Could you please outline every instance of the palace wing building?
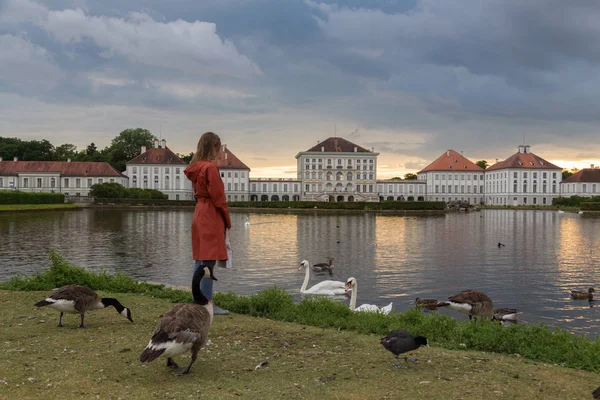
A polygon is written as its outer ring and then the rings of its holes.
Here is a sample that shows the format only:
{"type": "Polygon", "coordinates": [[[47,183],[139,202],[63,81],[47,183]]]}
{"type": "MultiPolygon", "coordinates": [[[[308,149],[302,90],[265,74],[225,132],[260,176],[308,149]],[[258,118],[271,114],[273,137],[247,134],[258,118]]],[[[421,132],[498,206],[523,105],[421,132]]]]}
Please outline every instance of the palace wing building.
{"type": "Polygon", "coordinates": [[[592,164],[590,168],[583,169],[572,175],[560,183],[561,190],[561,194],[563,197],[578,196],[587,197],[600,196],[600,169],[592,164]]]}

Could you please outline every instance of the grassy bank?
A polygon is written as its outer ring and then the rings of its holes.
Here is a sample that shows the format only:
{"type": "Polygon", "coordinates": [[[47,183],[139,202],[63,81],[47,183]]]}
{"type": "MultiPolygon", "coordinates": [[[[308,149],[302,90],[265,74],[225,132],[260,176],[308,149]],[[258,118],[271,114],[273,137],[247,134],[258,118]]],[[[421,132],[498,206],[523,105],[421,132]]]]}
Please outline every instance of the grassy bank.
{"type": "MultiPolygon", "coordinates": [[[[209,336],[210,342],[200,353],[190,375],[174,377],[165,366],[165,360],[159,359],[149,364],[140,364],[137,359],[162,315],[172,306],[171,301],[130,293],[99,292],[104,296],[117,298],[132,310],[134,325],[111,309],[87,313],[85,329],[77,328],[79,317],[65,315],[66,328],[56,328],[58,313],[46,308],[36,309],[33,304],[48,295],[47,291],[17,292],[0,290],[0,306],[3,311],[0,323],[0,355],[0,399],[78,399],[85,398],[116,399],[274,399],[480,399],[505,398],[552,399],[591,398],[591,393],[598,385],[598,374],[549,364],[532,362],[516,355],[503,355],[466,350],[454,351],[434,346],[420,349],[410,355],[420,361],[415,365],[396,360],[379,345],[379,336],[334,329],[325,329],[235,314],[215,317],[209,336]],[[254,368],[266,360],[266,365],[258,369],[254,368]]],[[[181,366],[189,363],[189,355],[177,359],[181,366]]]]}
{"type": "MultiPolygon", "coordinates": [[[[427,337],[436,346],[454,350],[467,349],[506,354],[517,354],[531,360],[560,364],[564,366],[600,372],[600,340],[592,341],[582,336],[573,335],[564,330],[552,329],[542,324],[520,324],[507,327],[485,320],[473,321],[458,320],[438,313],[425,314],[415,309],[400,313],[392,313],[387,316],[376,314],[350,312],[345,305],[328,299],[306,299],[299,303],[295,303],[292,296],[276,288],[271,288],[248,297],[227,293],[216,293],[215,303],[236,313],[282,321],[367,334],[383,335],[394,329],[402,328],[427,337]]],[[[15,290],[48,290],[69,283],[78,283],[95,289],[123,293],[135,293],[175,301],[187,301],[190,296],[188,292],[145,283],[135,282],[124,274],[113,275],[92,273],[68,264],[56,252],[51,252],[51,268],[28,277],[14,277],[0,284],[0,289],[15,290]]]]}
{"type": "Polygon", "coordinates": [[[79,207],[74,204],[67,204],[63,203],[61,204],[0,204],[0,213],[5,212],[21,212],[38,211],[61,210],[77,209],[79,207]]]}

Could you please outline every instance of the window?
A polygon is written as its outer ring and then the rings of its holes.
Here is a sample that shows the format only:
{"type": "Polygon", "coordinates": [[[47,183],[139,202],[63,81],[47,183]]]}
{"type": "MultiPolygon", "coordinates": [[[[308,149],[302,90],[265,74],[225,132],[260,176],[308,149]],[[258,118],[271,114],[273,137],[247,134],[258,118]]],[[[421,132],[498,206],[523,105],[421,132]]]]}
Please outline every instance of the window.
{"type": "Polygon", "coordinates": [[[238,172],[235,172],[234,174],[234,178],[238,178],[238,172]]]}
{"type": "Polygon", "coordinates": [[[267,192],[267,184],[263,184],[263,192],[267,192]]]}
{"type": "MultiPolygon", "coordinates": [[[[537,179],[537,172],[534,172],[533,175],[533,179],[537,179]]],[[[534,202],[535,204],[535,201],[534,202]]]]}
{"type": "Polygon", "coordinates": [[[547,173],[545,172],[543,172],[542,176],[545,180],[547,177],[547,173]]]}
{"type": "Polygon", "coordinates": [[[154,189],[158,189],[159,181],[159,180],[158,176],[154,176],[154,189]]]}
{"type": "Polygon", "coordinates": [[[159,171],[158,167],[154,167],[154,174],[158,174],[159,172],[159,171]]]}
{"type": "Polygon", "coordinates": [[[234,191],[237,191],[238,189],[238,183],[236,183],[238,182],[234,183],[234,191]]]}
{"type": "Polygon", "coordinates": [[[465,188],[464,185],[461,185],[461,193],[464,193],[465,188]]]}
{"type": "MultiPolygon", "coordinates": [[[[78,178],[76,180],[76,188],[80,188],[81,186],[81,180],[82,179],[78,178]]],[[[114,181],[114,179],[111,179],[111,181],[114,181]]]]}
{"type": "Polygon", "coordinates": [[[256,192],[256,185],[254,182],[252,185],[252,191],[255,192],[256,192]]]}
{"type": "Polygon", "coordinates": [[[527,179],[528,175],[528,173],[526,172],[523,173],[523,178],[526,179],[527,179]]]}
{"type": "Polygon", "coordinates": [[[170,187],[170,180],[169,176],[165,176],[165,181],[164,185],[166,190],[168,190],[170,187]]]}
{"type": "Polygon", "coordinates": [[[170,170],[169,167],[166,167],[165,170],[165,174],[169,174],[170,170]]]}
{"type": "Polygon", "coordinates": [[[42,187],[42,178],[37,178],[37,187],[40,188],[42,187]]]}
{"type": "Polygon", "coordinates": [[[29,187],[29,178],[24,178],[23,185],[25,187],[29,187]]]}
{"type": "Polygon", "coordinates": [[[276,192],[277,192],[277,184],[274,184],[273,187],[273,191],[276,192]]]}
{"type": "Polygon", "coordinates": [[[146,189],[148,188],[148,178],[149,177],[145,176],[143,178],[143,188],[146,189]]]}
{"type": "Polygon", "coordinates": [[[465,180],[465,176],[463,175],[461,175],[460,180],[463,181],[465,180]]]}
{"type": "Polygon", "coordinates": [[[305,190],[307,193],[310,189],[310,185],[306,184],[305,186],[305,190]]]}
{"type": "Polygon", "coordinates": [[[473,193],[477,193],[477,186],[473,186],[473,193]]]}
{"type": "Polygon", "coordinates": [[[180,200],[180,198],[179,194],[176,194],[176,200],[180,200]]]}
{"type": "MultiPolygon", "coordinates": [[[[87,184],[88,188],[90,188],[93,184],[93,179],[89,178],[88,177],[87,184]]],[[[134,182],[138,180],[137,179],[135,176],[133,178],[134,182]]],[[[52,187],[54,187],[54,183],[53,182],[54,178],[52,178],[52,187]]]]}
{"type": "Polygon", "coordinates": [[[133,166],[135,167],[132,167],[132,173],[135,174],[137,173],[137,167],[133,166]]]}
{"type": "MultiPolygon", "coordinates": [[[[135,176],[134,175],[132,180],[133,188],[137,188],[137,177],[135,176]]],[[[91,181],[90,179],[89,181],[91,181]]],[[[91,186],[90,184],[89,186],[91,186]]]]}
{"type": "Polygon", "coordinates": [[[373,185],[369,185],[369,192],[373,192],[373,185]]]}
{"type": "Polygon", "coordinates": [[[542,202],[545,206],[546,202],[546,198],[544,198],[546,197],[542,198],[542,202]]]}
{"type": "Polygon", "coordinates": [[[546,193],[547,191],[547,186],[546,181],[543,181],[542,190],[543,193],[546,193]]]}
{"type": "Polygon", "coordinates": [[[439,185],[435,185],[435,190],[434,191],[435,193],[439,193],[439,185]]]}
{"type": "MultiPolygon", "coordinates": [[[[597,189],[597,185],[596,184],[592,184],[592,192],[595,193],[596,193],[597,189]]],[[[2,186],[1,181],[0,179],[0,187],[2,186]]]]}
{"type": "Polygon", "coordinates": [[[473,180],[477,180],[477,175],[474,175],[473,178],[473,180]]]}
{"type": "Polygon", "coordinates": [[[583,191],[582,189],[583,193],[585,193],[587,192],[587,185],[585,184],[582,185],[583,191]]]}
{"type": "Polygon", "coordinates": [[[298,190],[298,184],[294,184],[294,191],[297,192],[298,190]]]}
{"type": "Polygon", "coordinates": [[[101,178],[99,178],[98,181],[99,184],[102,184],[103,183],[103,179],[101,178]]]}
{"type": "Polygon", "coordinates": [[[441,177],[442,180],[445,180],[446,179],[445,174],[442,174],[441,177]]]}
{"type": "Polygon", "coordinates": [[[180,176],[176,176],[176,180],[175,187],[176,190],[180,190],[181,186],[180,188],[181,183],[180,176]]]}
{"type": "Polygon", "coordinates": [[[241,178],[245,178],[245,172],[241,172],[241,178]]]}
{"type": "Polygon", "coordinates": [[[537,193],[537,183],[538,182],[534,181],[533,186],[533,193],[537,193]]]}
{"type": "Polygon", "coordinates": [[[221,178],[224,178],[224,172],[219,173],[221,174],[221,178]]]}
{"type": "Polygon", "coordinates": [[[243,181],[241,184],[241,191],[244,191],[245,189],[245,184],[243,181]]]}
{"type": "Polygon", "coordinates": [[[552,193],[556,193],[556,183],[553,183],[552,188],[552,193]]]}
{"type": "Polygon", "coordinates": [[[228,178],[231,178],[231,172],[228,172],[227,175],[228,178]]]}
{"type": "Polygon", "coordinates": [[[518,173],[516,172],[513,173],[513,178],[516,179],[518,178],[518,173]]]}
{"type": "Polygon", "coordinates": [[[518,189],[518,187],[517,180],[514,180],[513,185],[513,192],[516,193],[517,193],[518,189]]]}
{"type": "Polygon", "coordinates": [[[556,172],[553,172],[553,176],[552,174],[553,179],[556,179],[556,174],[557,176],[556,172]]]}
{"type": "Polygon", "coordinates": [[[0,188],[3,187],[3,178],[0,178],[0,188]]]}
{"type": "Polygon", "coordinates": [[[146,174],[148,173],[148,167],[143,167],[143,173],[146,174]]]}
{"type": "Polygon", "coordinates": [[[227,187],[227,191],[231,191],[231,184],[232,183],[228,182],[227,187]]]}
{"type": "Polygon", "coordinates": [[[535,196],[533,199],[533,204],[537,204],[537,199],[535,196]]]}
{"type": "Polygon", "coordinates": [[[69,180],[70,179],[66,178],[64,180],[64,188],[69,188],[69,180]]]}
{"type": "Polygon", "coordinates": [[[433,179],[438,180],[439,180],[439,174],[435,174],[435,178],[433,179]]]}
{"type": "Polygon", "coordinates": [[[175,174],[179,174],[180,172],[180,168],[175,168],[175,174]]]}
{"type": "Polygon", "coordinates": [[[110,183],[114,183],[114,179],[112,178],[110,178],[109,181],[110,183]]]}

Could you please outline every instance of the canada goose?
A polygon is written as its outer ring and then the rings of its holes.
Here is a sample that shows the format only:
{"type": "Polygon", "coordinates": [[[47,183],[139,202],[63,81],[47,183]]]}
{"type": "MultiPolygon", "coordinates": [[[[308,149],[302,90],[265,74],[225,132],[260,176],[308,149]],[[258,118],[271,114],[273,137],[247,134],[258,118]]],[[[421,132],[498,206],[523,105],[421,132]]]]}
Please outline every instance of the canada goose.
{"type": "Polygon", "coordinates": [[[600,387],[598,387],[598,388],[594,390],[592,394],[593,394],[593,396],[594,400],[600,400],[600,387]]]}
{"type": "Polygon", "coordinates": [[[592,300],[593,298],[593,294],[591,293],[595,292],[594,288],[590,287],[587,292],[575,290],[571,290],[571,296],[573,299],[580,300],[586,299],[588,300],[592,300]]]}
{"type": "MultiPolygon", "coordinates": [[[[380,343],[382,344],[385,349],[393,353],[397,359],[400,354],[409,352],[417,349],[421,346],[428,346],[428,342],[426,338],[422,336],[415,336],[407,331],[399,330],[393,330],[388,335],[381,339],[380,343]]],[[[408,357],[404,356],[405,362],[409,360],[408,357]]],[[[410,360],[411,362],[416,363],[416,360],[410,360]]]]}
{"type": "Polygon", "coordinates": [[[355,277],[350,277],[347,281],[345,286],[347,291],[352,290],[352,293],[350,303],[350,310],[357,312],[378,312],[386,315],[390,313],[394,304],[391,302],[386,306],[381,307],[371,304],[363,304],[356,308],[357,286],[357,281],[355,277]]]}
{"type": "Polygon", "coordinates": [[[319,283],[315,285],[308,289],[307,288],[308,283],[310,278],[310,265],[307,260],[303,260],[300,264],[298,270],[306,269],[305,278],[302,286],[300,292],[304,294],[327,295],[346,295],[345,282],[340,281],[326,280],[319,283]]]}
{"type": "Polygon", "coordinates": [[[151,362],[163,354],[167,357],[167,367],[173,367],[178,374],[189,374],[192,364],[196,361],[198,352],[207,341],[209,329],[212,323],[213,315],[213,303],[205,297],[200,288],[200,282],[203,276],[208,273],[213,280],[217,280],[209,267],[205,266],[204,268],[198,268],[194,274],[192,282],[192,290],[194,303],[180,303],[175,305],[164,315],[146,347],[139,357],[139,362],[151,362]],[[191,361],[187,368],[180,368],[172,358],[188,351],[192,353],[191,361]]]}
{"type": "Polygon", "coordinates": [[[418,296],[415,300],[415,304],[417,308],[424,308],[430,310],[436,310],[437,308],[438,300],[434,299],[420,299],[418,296]]]}
{"type": "Polygon", "coordinates": [[[503,244],[500,242],[499,241],[497,246],[500,248],[501,247],[505,247],[505,244],[503,244]]]}
{"type": "Polygon", "coordinates": [[[523,313],[518,311],[518,309],[512,308],[497,308],[496,310],[495,308],[493,315],[492,320],[501,321],[518,321],[519,315],[523,313]]]}
{"type": "Polygon", "coordinates": [[[60,311],[58,327],[63,327],[62,319],[64,312],[69,313],[80,314],[81,318],[80,328],[84,328],[84,316],[85,312],[112,306],[123,316],[133,322],[130,310],[122,305],[119,301],[113,298],[101,298],[91,289],[87,287],[73,284],[74,285],[65,285],[57,290],[44,300],[35,303],[35,306],[40,307],[46,306],[60,311]]]}
{"type": "Polygon", "coordinates": [[[328,263],[318,263],[313,265],[312,267],[312,271],[315,272],[323,272],[327,271],[332,276],[333,262],[335,260],[333,257],[329,257],[328,259],[328,263]]]}
{"type": "Polygon", "coordinates": [[[492,318],[494,310],[492,301],[488,296],[481,292],[476,290],[464,290],[453,296],[448,297],[447,301],[438,302],[437,306],[442,307],[446,306],[451,309],[469,315],[469,320],[476,316],[492,318]]]}

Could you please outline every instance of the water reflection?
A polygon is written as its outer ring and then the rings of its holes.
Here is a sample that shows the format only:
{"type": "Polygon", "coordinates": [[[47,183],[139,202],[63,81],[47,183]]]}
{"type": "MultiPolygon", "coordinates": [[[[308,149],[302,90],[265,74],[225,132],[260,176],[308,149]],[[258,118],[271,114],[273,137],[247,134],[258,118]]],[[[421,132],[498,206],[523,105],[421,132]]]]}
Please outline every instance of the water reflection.
{"type": "MultiPolygon", "coordinates": [[[[447,215],[440,217],[404,217],[365,215],[288,215],[233,213],[231,238],[234,249],[234,268],[217,272],[216,290],[230,290],[240,294],[250,294],[274,285],[288,290],[298,297],[305,273],[297,269],[301,260],[306,259],[312,264],[335,258],[334,276],[311,274],[310,286],[324,279],[344,280],[353,275],[359,283],[357,304],[369,303],[381,306],[393,301],[395,311],[413,307],[415,297],[443,299],[463,289],[478,289],[491,296],[496,307],[513,307],[522,310],[521,320],[528,322],[542,321],[578,332],[593,333],[600,324],[600,316],[593,302],[570,300],[570,289],[586,290],[597,285],[595,279],[600,261],[599,247],[600,219],[540,211],[488,210],[480,213],[447,215]],[[498,248],[498,241],[507,246],[498,248]],[[251,226],[245,226],[246,217],[251,226]]],[[[0,215],[0,280],[18,272],[31,273],[47,266],[47,253],[54,246],[68,261],[91,269],[124,270],[135,278],[187,286],[191,278],[192,264],[190,242],[191,211],[139,211],[86,210],[78,212],[0,215]]],[[[440,311],[461,319],[465,317],[444,309],[440,311]]]]}

